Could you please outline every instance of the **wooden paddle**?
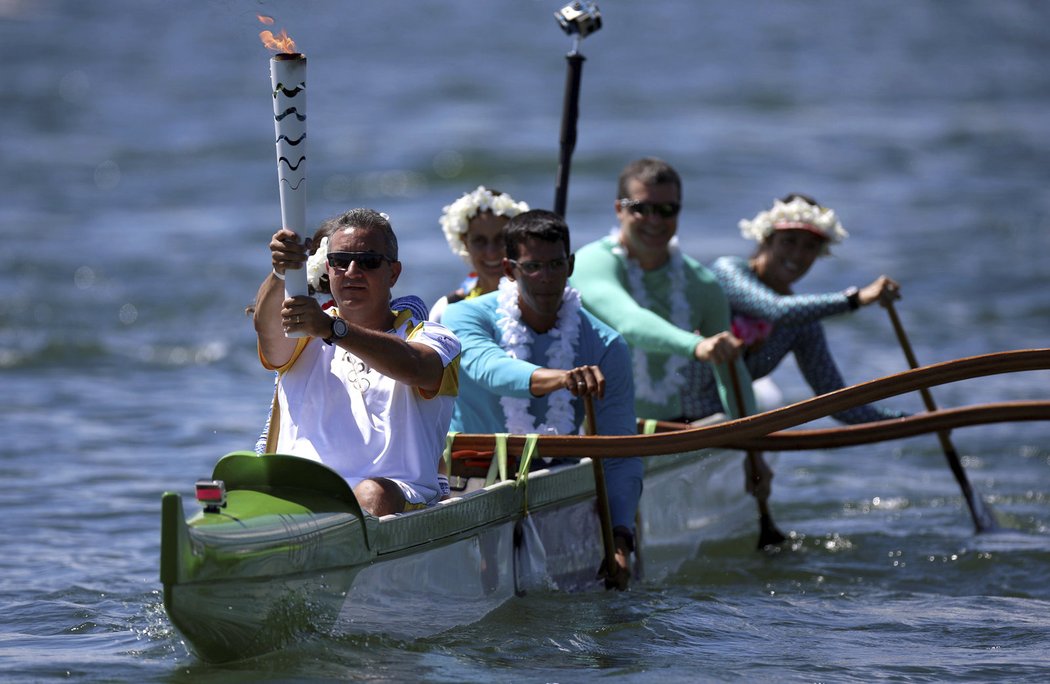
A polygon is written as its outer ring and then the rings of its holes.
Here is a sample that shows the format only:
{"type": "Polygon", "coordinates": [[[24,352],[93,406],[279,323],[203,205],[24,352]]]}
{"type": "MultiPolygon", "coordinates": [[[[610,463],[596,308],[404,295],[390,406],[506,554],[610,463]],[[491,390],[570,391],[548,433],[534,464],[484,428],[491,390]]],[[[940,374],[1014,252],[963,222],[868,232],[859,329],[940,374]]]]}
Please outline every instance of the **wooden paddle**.
{"type": "MultiPolygon", "coordinates": [[[[775,525],[768,507],[767,497],[756,497],[757,504],[760,516],[760,533],[757,548],[762,549],[768,546],[782,543],[786,538],[775,525]]],[[[727,365],[736,401],[739,417],[742,418],[747,415],[746,409],[741,391],[741,386],[734,361],[730,361],[727,365]]],[[[758,454],[753,451],[747,451],[747,458],[750,463],[750,469],[753,477],[757,482],[758,464],[758,454]]]]}
{"type": "MultiPolygon", "coordinates": [[[[967,503],[977,533],[993,531],[998,528],[994,518],[977,492],[973,488],[963,467],[960,459],[947,431],[939,431],[937,434],[944,454],[967,503]]],[[[919,365],[902,324],[892,301],[885,301],[881,304],[886,308],[900,345],[910,367],[915,370],[919,365]]],[[[920,392],[927,410],[932,412],[938,410],[929,388],[921,387],[920,392]]]]}
{"type": "MultiPolygon", "coordinates": [[[[613,588],[616,584],[613,580],[616,571],[615,552],[615,544],[611,521],[611,516],[603,467],[600,459],[593,459],[592,462],[596,493],[598,514],[602,537],[604,553],[605,589],[613,588]]],[[[583,397],[585,410],[585,434],[589,436],[597,435],[595,413],[592,396],[588,394],[583,397]]]]}

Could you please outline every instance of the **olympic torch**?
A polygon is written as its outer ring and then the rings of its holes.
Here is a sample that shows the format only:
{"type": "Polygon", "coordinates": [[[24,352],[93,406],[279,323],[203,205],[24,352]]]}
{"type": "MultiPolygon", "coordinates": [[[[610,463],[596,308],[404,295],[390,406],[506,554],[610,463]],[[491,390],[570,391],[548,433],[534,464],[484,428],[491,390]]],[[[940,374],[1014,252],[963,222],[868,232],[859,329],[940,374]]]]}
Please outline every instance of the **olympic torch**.
{"type": "MultiPolygon", "coordinates": [[[[306,170],[306,56],[296,51],[295,42],[289,38],[284,30],[275,36],[270,30],[260,32],[263,45],[276,52],[270,60],[270,69],[274,118],[276,154],[282,222],[284,228],[294,231],[303,240],[306,235],[306,194],[305,190],[306,170]]],[[[287,296],[308,295],[307,272],[305,266],[299,269],[289,269],[286,273],[285,288],[287,296]]],[[[269,25],[274,20],[260,15],[259,20],[269,25]]],[[[303,336],[293,332],[290,336],[303,336]]]]}

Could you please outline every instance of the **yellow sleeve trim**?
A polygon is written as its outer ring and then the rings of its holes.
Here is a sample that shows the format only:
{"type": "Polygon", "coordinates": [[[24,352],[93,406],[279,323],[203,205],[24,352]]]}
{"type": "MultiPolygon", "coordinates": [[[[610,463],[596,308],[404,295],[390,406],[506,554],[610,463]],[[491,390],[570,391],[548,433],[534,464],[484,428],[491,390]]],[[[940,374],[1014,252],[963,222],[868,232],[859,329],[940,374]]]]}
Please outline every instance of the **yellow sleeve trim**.
{"type": "Polygon", "coordinates": [[[288,370],[295,362],[299,357],[306,346],[313,337],[305,337],[297,339],[296,347],[288,362],[279,367],[272,364],[264,357],[261,346],[257,346],[258,353],[260,361],[265,368],[269,370],[275,370],[282,373],[288,370]]]}
{"type": "Polygon", "coordinates": [[[444,367],[441,384],[436,392],[430,394],[417,386],[416,390],[423,399],[432,399],[439,396],[448,396],[457,397],[459,384],[458,379],[460,357],[458,354],[448,365],[444,367]]]}
{"type": "MultiPolygon", "coordinates": [[[[423,331],[424,322],[417,322],[417,324],[413,327],[406,329],[405,340],[410,341],[423,331]]],[[[395,321],[395,329],[400,326],[401,323],[410,318],[411,312],[407,310],[399,313],[395,321]]]]}

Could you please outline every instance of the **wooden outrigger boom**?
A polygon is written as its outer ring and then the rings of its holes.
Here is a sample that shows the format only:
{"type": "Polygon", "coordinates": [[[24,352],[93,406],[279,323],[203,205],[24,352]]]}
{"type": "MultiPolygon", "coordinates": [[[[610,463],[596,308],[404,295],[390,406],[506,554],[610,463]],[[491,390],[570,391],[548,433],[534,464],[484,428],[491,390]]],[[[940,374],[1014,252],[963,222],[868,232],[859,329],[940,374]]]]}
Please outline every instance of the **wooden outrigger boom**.
{"type": "MultiPolygon", "coordinates": [[[[694,427],[650,435],[580,437],[576,436],[539,436],[541,447],[553,449],[568,457],[609,458],[633,456],[653,456],[709,448],[754,448],[758,442],[777,431],[803,424],[849,408],[924,388],[992,375],[1050,369],[1050,349],[1041,348],[992,353],[929,365],[852,386],[781,408],[710,426],[694,427]]],[[[940,411],[929,414],[869,424],[881,431],[898,424],[910,427],[901,428],[901,436],[910,436],[968,424],[966,419],[986,423],[1013,419],[1012,415],[1023,416],[1022,420],[1048,420],[1050,415],[1040,402],[1029,402],[1027,406],[1009,409],[1003,404],[993,410],[983,409],[968,413],[940,411]]],[[[453,447],[480,451],[493,449],[492,435],[458,434],[453,447]]],[[[524,437],[512,436],[509,446],[518,451],[524,443],[524,437]]]]}

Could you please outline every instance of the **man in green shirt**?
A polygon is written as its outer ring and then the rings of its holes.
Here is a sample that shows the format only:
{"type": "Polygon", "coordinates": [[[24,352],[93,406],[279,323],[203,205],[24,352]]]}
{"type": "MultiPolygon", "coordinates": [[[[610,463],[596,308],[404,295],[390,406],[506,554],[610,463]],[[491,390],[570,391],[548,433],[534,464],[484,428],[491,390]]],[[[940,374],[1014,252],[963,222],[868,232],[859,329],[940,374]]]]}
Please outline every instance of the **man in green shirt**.
{"type": "MultiPolygon", "coordinates": [[[[685,384],[687,367],[694,360],[712,363],[718,382],[719,393],[726,415],[739,418],[727,363],[735,363],[747,412],[755,412],[755,403],[748,372],[740,357],[743,343],[729,332],[730,310],[726,297],[712,272],[679,250],[675,236],[681,203],[681,179],[673,167],[656,158],[642,158],[627,165],[620,175],[615,207],[620,229],[578,250],[571,284],[580,291],[585,307],[624,336],[632,352],[636,414],[643,418],[686,421],[702,417],[683,415],[680,393],[685,384]]],[[[762,499],[768,496],[772,474],[761,458],[757,458],[759,473],[746,473],[747,490],[762,499]]]]}

